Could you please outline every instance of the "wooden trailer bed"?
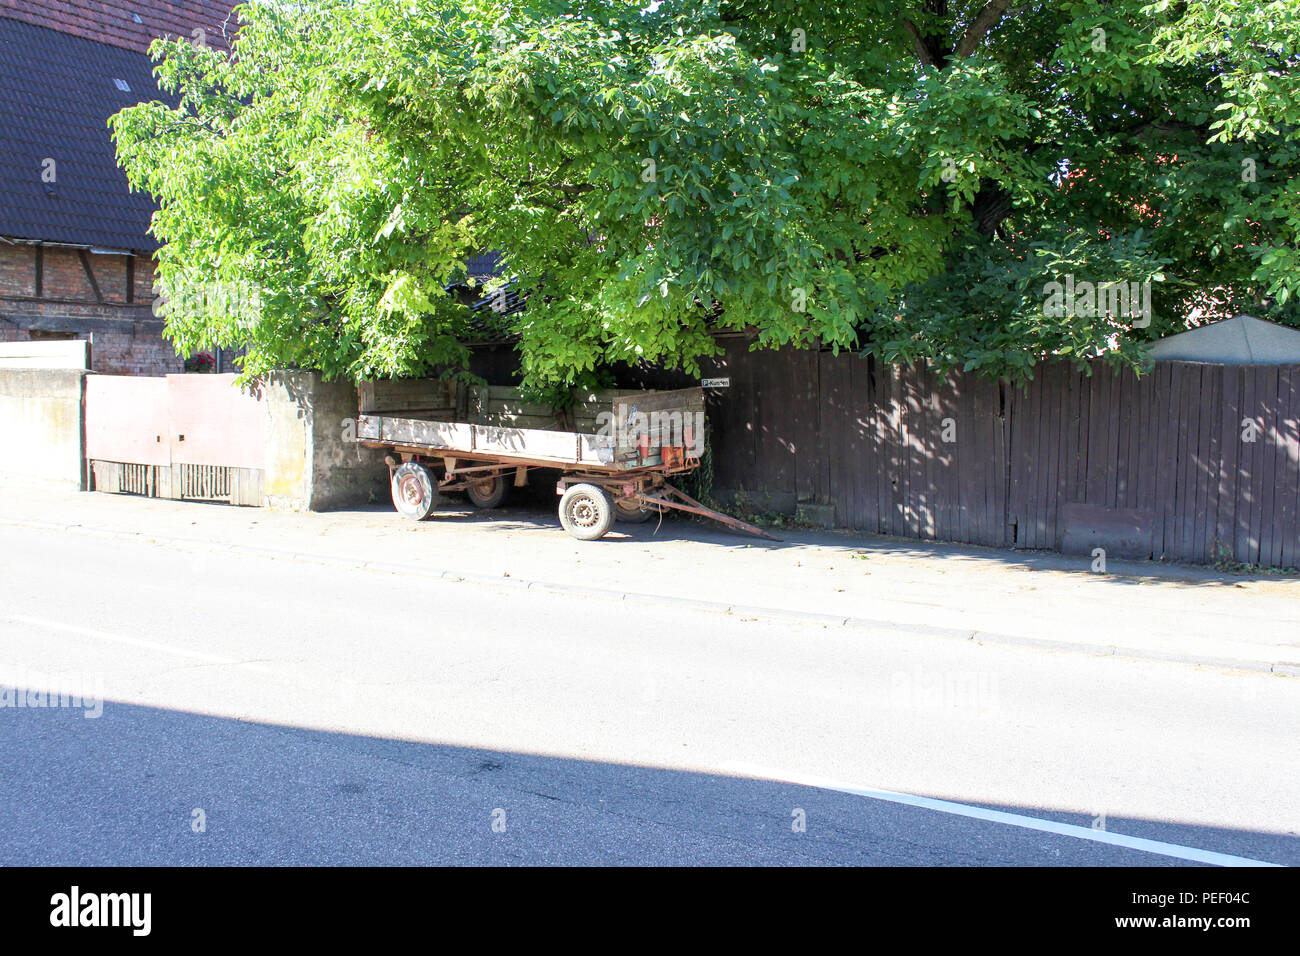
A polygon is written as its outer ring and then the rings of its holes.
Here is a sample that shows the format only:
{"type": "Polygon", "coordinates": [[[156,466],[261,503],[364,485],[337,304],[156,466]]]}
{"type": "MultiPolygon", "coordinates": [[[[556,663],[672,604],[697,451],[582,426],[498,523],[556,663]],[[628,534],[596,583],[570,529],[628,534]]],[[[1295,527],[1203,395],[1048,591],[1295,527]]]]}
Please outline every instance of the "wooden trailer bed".
{"type": "Polygon", "coordinates": [[[365,383],[360,389],[355,441],[367,447],[386,449],[394,505],[401,514],[420,521],[431,513],[442,491],[464,491],[475,507],[499,507],[510,487],[525,485],[532,469],[556,469],[562,473],[556,485],[561,523],[570,534],[587,541],[604,536],[616,520],[639,523],[672,508],[711,517],[737,529],[771,538],[765,531],[704,506],[668,483],[667,477],[696,469],[704,439],[704,404],[702,388],[667,391],[609,391],[578,394],[571,408],[561,412],[524,401],[517,389],[475,386],[432,380],[365,383]]]}

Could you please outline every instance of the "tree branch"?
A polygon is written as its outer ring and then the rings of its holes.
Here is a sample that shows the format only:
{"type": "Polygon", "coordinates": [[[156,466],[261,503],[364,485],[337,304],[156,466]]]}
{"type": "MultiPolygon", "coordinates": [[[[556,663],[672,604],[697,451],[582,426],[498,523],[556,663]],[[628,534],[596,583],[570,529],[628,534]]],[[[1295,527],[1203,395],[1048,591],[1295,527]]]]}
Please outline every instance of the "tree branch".
{"type": "Polygon", "coordinates": [[[1001,19],[1006,10],[1011,5],[1011,0],[989,0],[971,22],[955,51],[958,57],[967,57],[973,54],[982,40],[1001,19]]]}
{"type": "Polygon", "coordinates": [[[902,18],[902,25],[911,37],[918,57],[925,66],[940,68],[942,64],[937,59],[914,23],[908,18],[902,18]]]}

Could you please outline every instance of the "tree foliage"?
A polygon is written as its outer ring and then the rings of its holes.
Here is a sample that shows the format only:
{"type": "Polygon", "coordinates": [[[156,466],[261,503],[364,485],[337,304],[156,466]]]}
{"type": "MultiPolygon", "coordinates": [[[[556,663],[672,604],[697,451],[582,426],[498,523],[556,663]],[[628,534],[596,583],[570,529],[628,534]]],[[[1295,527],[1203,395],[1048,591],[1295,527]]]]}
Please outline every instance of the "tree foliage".
{"type": "Polygon", "coordinates": [[[247,374],[291,364],[351,378],[416,375],[459,365],[475,326],[454,287],[472,254],[500,250],[505,275],[529,302],[508,320],[531,384],[566,386],[616,361],[659,361],[693,370],[719,328],[755,329],[759,344],[868,348],[887,358],[1024,376],[1046,355],[1106,356],[1138,365],[1143,339],[1242,310],[1296,323],[1300,95],[1294,82],[1300,2],[1092,0],[885,2],[812,6],[787,0],[630,3],[619,0],[326,0],[308,5],[256,0],[242,8],[233,56],[174,40],[154,44],[160,84],[174,99],[127,108],[110,122],[130,181],[158,198],[159,273],[169,297],[168,329],[182,348],[248,345],[247,374]],[[1065,276],[1086,283],[1151,283],[1150,326],[1117,314],[1053,314],[1044,288],[1065,276]],[[179,292],[217,282],[256,291],[256,309],[216,309],[179,292]]]}

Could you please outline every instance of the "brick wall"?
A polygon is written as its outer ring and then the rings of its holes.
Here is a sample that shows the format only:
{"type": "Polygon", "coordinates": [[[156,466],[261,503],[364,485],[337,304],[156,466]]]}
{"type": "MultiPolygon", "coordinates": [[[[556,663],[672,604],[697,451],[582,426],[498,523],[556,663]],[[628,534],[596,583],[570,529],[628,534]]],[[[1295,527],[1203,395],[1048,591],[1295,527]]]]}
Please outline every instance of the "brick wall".
{"type": "Polygon", "coordinates": [[[35,269],[36,251],[34,246],[20,245],[7,245],[0,241],[0,298],[13,296],[30,297],[35,296],[35,269]]]}
{"type": "MultiPolygon", "coordinates": [[[[88,275],[81,253],[75,249],[50,245],[39,249],[35,245],[0,241],[0,299],[41,299],[54,301],[97,302],[95,288],[88,275]],[[41,263],[41,290],[36,289],[38,255],[41,263]]],[[[86,258],[104,303],[119,305],[140,304],[152,301],[153,262],[145,256],[108,255],[85,253],[86,258]],[[128,274],[135,270],[133,296],[127,294],[128,274]]]]}
{"type": "Polygon", "coordinates": [[[42,267],[41,297],[36,297],[36,246],[0,243],[0,341],[21,341],[44,335],[62,335],[91,342],[92,370],[109,374],[154,375],[183,371],[184,360],[162,336],[162,322],[152,315],[154,268],[148,257],[134,256],[134,294],[128,302],[128,258],[123,255],[87,255],[103,301],[98,301],[78,250],[48,246],[41,249],[42,267]]]}
{"type": "Polygon", "coordinates": [[[152,289],[155,281],[155,267],[153,261],[146,257],[137,257],[135,265],[135,285],[134,298],[136,302],[151,302],[154,297],[152,289]]]}
{"type": "MultiPolygon", "coordinates": [[[[47,247],[43,249],[43,297],[60,300],[73,300],[94,302],[96,298],[80,258],[74,250],[47,247]]],[[[106,268],[99,268],[101,259],[116,258],[96,256],[92,263],[92,269],[101,277],[105,277],[116,263],[106,263],[106,268]]]]}
{"type": "Polygon", "coordinates": [[[145,329],[137,332],[131,328],[120,331],[90,333],[92,353],[92,367],[94,371],[113,374],[154,376],[184,371],[184,361],[159,333],[145,329]]]}

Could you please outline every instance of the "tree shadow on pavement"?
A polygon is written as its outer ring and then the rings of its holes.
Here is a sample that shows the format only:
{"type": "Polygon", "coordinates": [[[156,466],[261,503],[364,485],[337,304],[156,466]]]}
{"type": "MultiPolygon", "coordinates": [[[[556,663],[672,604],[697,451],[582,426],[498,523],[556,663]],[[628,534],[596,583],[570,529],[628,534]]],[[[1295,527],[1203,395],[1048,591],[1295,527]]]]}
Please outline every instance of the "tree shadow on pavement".
{"type": "MultiPolygon", "coordinates": [[[[1050,832],[776,780],[474,748],[278,725],[109,701],[95,720],[72,708],[10,709],[0,713],[0,746],[7,786],[0,802],[0,865],[504,865],[892,865],[1169,866],[1198,862],[1050,832]]],[[[1049,809],[985,805],[997,810],[1078,826],[1085,833],[1116,833],[1245,857],[1292,864],[1300,862],[1299,840],[1285,835],[1110,816],[1099,832],[1097,817],[1049,809]]]]}

